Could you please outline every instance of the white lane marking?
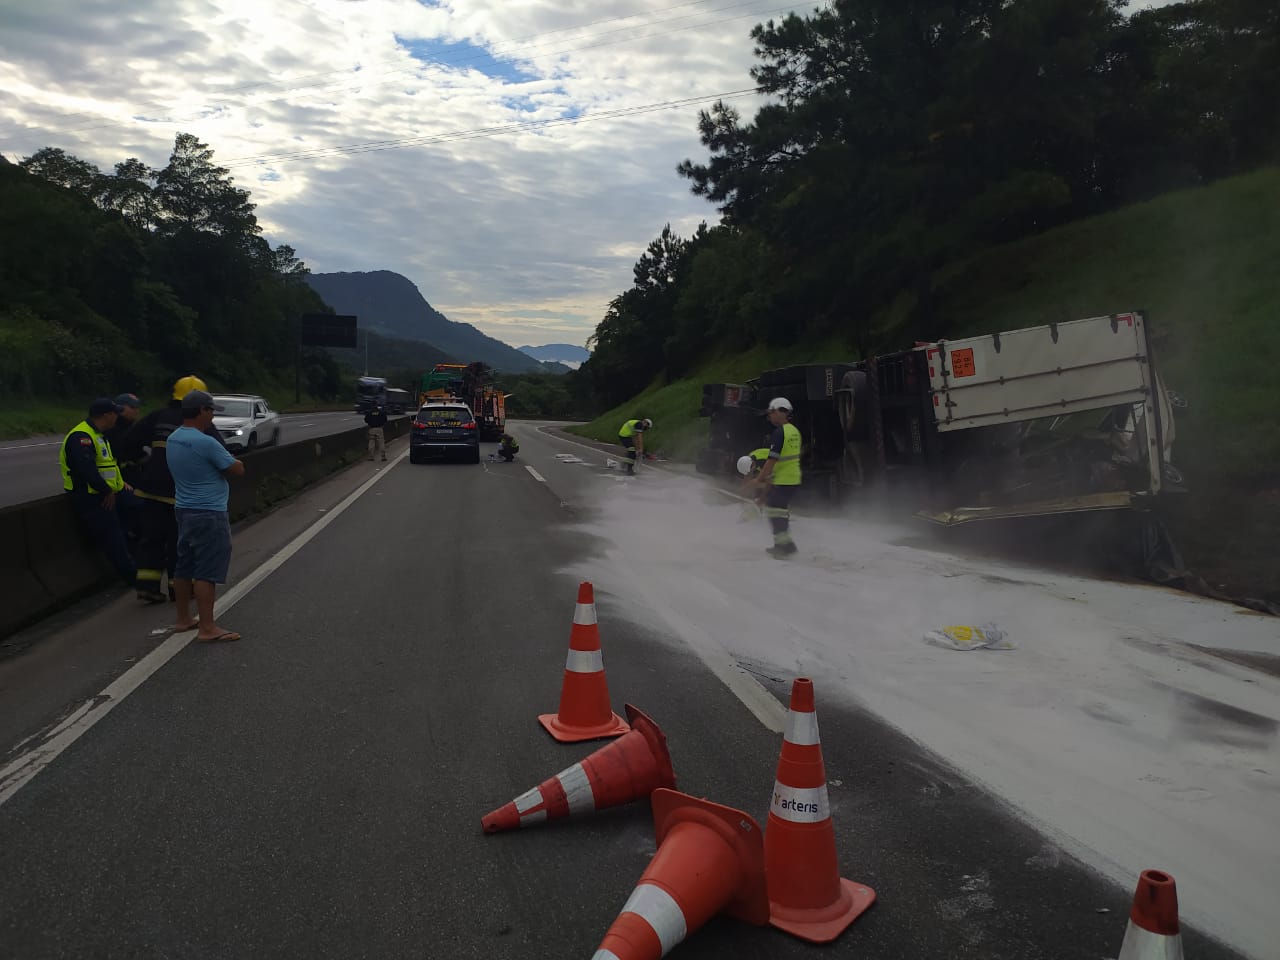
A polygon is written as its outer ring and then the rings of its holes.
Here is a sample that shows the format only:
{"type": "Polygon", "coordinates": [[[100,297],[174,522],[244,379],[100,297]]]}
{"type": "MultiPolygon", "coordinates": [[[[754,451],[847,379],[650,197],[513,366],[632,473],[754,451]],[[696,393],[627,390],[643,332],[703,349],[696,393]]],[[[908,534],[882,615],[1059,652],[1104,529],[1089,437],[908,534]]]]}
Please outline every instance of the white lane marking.
{"type": "Polygon", "coordinates": [[[60,441],[49,441],[44,442],[16,445],[0,448],[0,453],[16,450],[50,446],[59,445],[60,441]]]}
{"type": "MultiPolygon", "coordinates": [[[[173,635],[91,699],[87,701],[50,729],[27,739],[17,748],[22,751],[0,769],[0,807],[63,752],[191,642],[197,631],[191,630],[173,635]]],[[[228,590],[215,604],[215,617],[222,616],[292,557],[388,473],[389,469],[408,456],[407,449],[381,468],[369,479],[289,543],[228,590]]]]}
{"type": "Polygon", "coordinates": [[[525,468],[533,477],[537,481],[545,483],[545,478],[535,470],[531,465],[526,465],[525,468]]]}

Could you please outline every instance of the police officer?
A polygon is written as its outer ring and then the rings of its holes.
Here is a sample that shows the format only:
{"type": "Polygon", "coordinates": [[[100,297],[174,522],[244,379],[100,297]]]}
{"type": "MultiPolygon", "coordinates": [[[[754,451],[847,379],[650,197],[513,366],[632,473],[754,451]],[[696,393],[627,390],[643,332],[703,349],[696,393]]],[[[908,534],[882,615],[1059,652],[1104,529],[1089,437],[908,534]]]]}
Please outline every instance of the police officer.
{"type": "MultiPolygon", "coordinates": [[[[169,583],[168,599],[174,599],[173,577],[178,534],[174,511],[175,485],[168,467],[166,448],[169,435],[184,423],[180,398],[192,390],[207,390],[205,382],[190,374],[175,381],[172,398],[166,406],[150,413],[138,421],[121,442],[119,453],[122,459],[139,461],[141,465],[135,491],[139,504],[138,540],[135,549],[137,564],[137,597],[149,603],[165,602],[166,596],[161,590],[162,577],[167,571],[169,583]]],[[[223,442],[215,427],[211,427],[205,433],[223,442]]]]}
{"type": "Polygon", "coordinates": [[[797,550],[789,528],[790,516],[789,507],[792,497],[802,480],[800,461],[802,441],[800,432],[790,421],[792,406],[786,398],[779,397],[770,401],[767,416],[774,429],[770,441],[768,457],[755,479],[750,482],[754,485],[768,485],[765,501],[765,513],[773,530],[774,545],[766,550],[770,555],[779,558],[794,554],[797,550]]]}
{"type": "Polygon", "coordinates": [[[512,462],[516,454],[519,452],[520,446],[519,442],[514,437],[507,433],[503,433],[500,440],[500,445],[498,451],[498,456],[503,460],[507,462],[512,462]]]}
{"type": "Polygon", "coordinates": [[[637,453],[642,459],[644,450],[644,433],[653,427],[653,420],[646,418],[641,419],[630,419],[623,424],[619,432],[619,441],[627,452],[629,462],[627,466],[627,473],[634,475],[637,458],[637,453]]]}
{"type": "Polygon", "coordinates": [[[59,458],[64,490],[75,514],[125,583],[132,588],[136,583],[136,565],[128,550],[126,535],[127,514],[135,505],[131,488],[124,480],[106,435],[115,425],[122,408],[112,400],[100,397],[91,404],[87,418],[69,431],[61,445],[59,458]]]}
{"type": "Polygon", "coordinates": [[[385,429],[388,423],[388,417],[383,405],[377,404],[364,418],[368,431],[368,461],[374,461],[376,453],[380,453],[382,461],[387,461],[385,437],[385,429]]]}

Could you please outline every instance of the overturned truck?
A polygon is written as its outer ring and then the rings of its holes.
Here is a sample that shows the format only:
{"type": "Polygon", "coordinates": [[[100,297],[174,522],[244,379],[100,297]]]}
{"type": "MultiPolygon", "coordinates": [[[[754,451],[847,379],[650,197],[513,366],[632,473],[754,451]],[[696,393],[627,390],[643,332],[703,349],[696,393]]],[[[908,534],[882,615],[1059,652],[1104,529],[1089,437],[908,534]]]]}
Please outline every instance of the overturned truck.
{"type": "Polygon", "coordinates": [[[709,442],[696,463],[702,473],[732,473],[737,458],[761,444],[768,432],[764,411],[771,397],[786,396],[794,406],[792,421],[801,431],[805,486],[836,499],[874,488],[939,523],[1131,508],[1181,481],[1170,459],[1174,436],[1173,407],[1181,401],[1164,389],[1154,364],[1145,314],[1132,312],[953,340],[919,343],[911,349],[857,361],[803,365],[768,371],[745,384],[704,384],[701,414],[710,419],[709,442]]]}

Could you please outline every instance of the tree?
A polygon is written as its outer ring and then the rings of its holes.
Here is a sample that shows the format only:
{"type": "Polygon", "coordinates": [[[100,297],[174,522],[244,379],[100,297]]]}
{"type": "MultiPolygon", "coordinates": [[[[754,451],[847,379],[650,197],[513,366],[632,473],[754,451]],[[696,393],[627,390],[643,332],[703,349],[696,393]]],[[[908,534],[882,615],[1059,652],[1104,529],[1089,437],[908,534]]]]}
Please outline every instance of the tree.
{"type": "Polygon", "coordinates": [[[96,195],[102,174],[97,167],[70,154],[59,148],[46,147],[21,160],[18,165],[22,169],[49,182],[73,191],[90,200],[96,195]]]}
{"type": "Polygon", "coordinates": [[[219,234],[244,242],[260,233],[249,192],[235,186],[228,170],[213,164],[213,151],[192,134],[179,133],[167,166],[156,174],[156,197],[159,203],[162,229],[169,233],[184,229],[219,234]]]}

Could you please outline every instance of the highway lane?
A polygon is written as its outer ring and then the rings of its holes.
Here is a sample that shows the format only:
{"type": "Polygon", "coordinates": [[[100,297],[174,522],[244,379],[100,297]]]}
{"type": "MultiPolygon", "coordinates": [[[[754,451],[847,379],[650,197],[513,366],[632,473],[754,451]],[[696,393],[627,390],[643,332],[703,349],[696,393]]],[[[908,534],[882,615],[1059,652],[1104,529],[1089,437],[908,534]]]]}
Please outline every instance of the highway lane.
{"type": "MultiPolygon", "coordinates": [[[[576,523],[597,509],[628,509],[630,484],[602,467],[606,457],[519,425],[522,454],[515,464],[412,466],[402,460],[222,619],[246,638],[237,645],[186,648],[0,809],[0,944],[23,958],[98,956],[589,957],[653,853],[651,825],[642,807],[491,838],[480,834],[478,817],[594,749],[554,744],[534,720],[556,704],[577,579],[565,571],[619,547],[582,535],[576,523]]],[[[820,723],[845,874],[876,886],[881,901],[826,953],[842,958],[1096,958],[1117,952],[1130,896],[1082,867],[973,785],[869,714],[822,706],[820,723]]],[[[628,619],[622,596],[598,596],[606,667],[615,708],[630,700],[650,712],[667,732],[682,788],[766,816],[779,742],[683,643],[648,619],[628,619]]],[[[802,958],[815,950],[780,933],[717,920],[672,953],[678,957],[802,958]]],[[[1236,955],[1189,932],[1188,951],[1211,960],[1236,955]]]]}
{"type": "MultiPolygon", "coordinates": [[[[42,498],[61,491],[57,464],[58,446],[63,437],[52,435],[39,435],[24,439],[0,442],[0,507],[42,498]]],[[[282,444],[331,435],[362,425],[363,417],[353,412],[329,411],[282,416],[282,444]]]]}

